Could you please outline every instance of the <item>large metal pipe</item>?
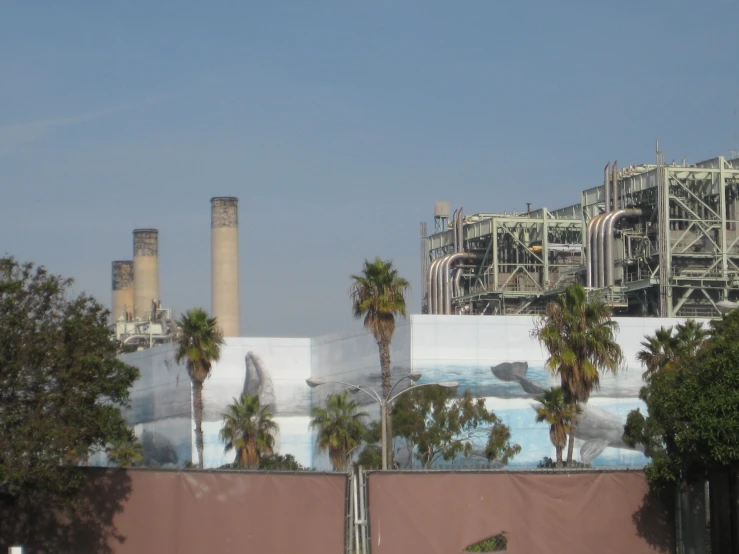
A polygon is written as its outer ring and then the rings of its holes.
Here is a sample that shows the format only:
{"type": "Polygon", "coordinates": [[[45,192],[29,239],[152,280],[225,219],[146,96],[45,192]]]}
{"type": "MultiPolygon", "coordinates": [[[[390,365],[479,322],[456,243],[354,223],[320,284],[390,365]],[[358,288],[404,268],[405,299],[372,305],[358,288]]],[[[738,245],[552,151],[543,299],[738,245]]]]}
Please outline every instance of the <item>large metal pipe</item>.
{"type": "Polygon", "coordinates": [[[610,175],[609,171],[610,161],[606,166],[604,170],[604,188],[605,210],[606,213],[610,211],[610,195],[609,184],[610,178],[609,180],[610,175]]]}
{"type": "Polygon", "coordinates": [[[134,296],[134,266],[133,261],[125,260],[127,261],[112,261],[112,299],[111,314],[113,324],[122,317],[125,321],[129,321],[133,318],[134,296]]]}
{"type": "Polygon", "coordinates": [[[597,287],[597,239],[596,226],[600,219],[602,219],[605,214],[598,214],[589,221],[586,230],[586,245],[588,250],[587,255],[587,279],[588,287],[597,287]]]}
{"type": "Polygon", "coordinates": [[[457,252],[464,252],[464,234],[463,227],[464,223],[463,214],[463,208],[460,208],[457,217],[457,222],[456,233],[458,249],[457,252]]]}
{"type": "Polygon", "coordinates": [[[443,285],[444,281],[445,261],[452,256],[456,255],[456,253],[444,255],[439,261],[438,266],[437,264],[435,277],[436,281],[435,302],[436,314],[440,315],[444,314],[444,287],[443,285]]]}
{"type": "Polygon", "coordinates": [[[433,261],[429,267],[427,280],[428,290],[428,297],[427,301],[428,311],[429,314],[437,314],[437,309],[436,294],[438,286],[437,281],[437,271],[441,258],[438,258],[433,261]]]}
{"type": "Polygon", "coordinates": [[[133,233],[133,268],[134,290],[134,318],[139,319],[148,319],[152,317],[152,313],[159,300],[158,242],[158,231],[154,229],[135,229],[133,233]]]}
{"type": "Polygon", "coordinates": [[[613,198],[612,207],[612,211],[616,211],[619,209],[618,196],[618,168],[617,161],[614,161],[612,168],[611,174],[612,184],[612,194],[613,198]]]}
{"type": "Polygon", "coordinates": [[[450,276],[450,266],[454,261],[462,259],[468,259],[476,257],[475,254],[467,252],[461,252],[448,256],[442,264],[442,277],[443,299],[443,309],[442,314],[451,315],[451,300],[452,294],[450,276]]]}
{"type": "Polygon", "coordinates": [[[453,250],[455,253],[459,251],[458,239],[457,224],[457,219],[458,209],[453,212],[452,220],[453,242],[453,250]]]}
{"type": "Polygon", "coordinates": [[[211,315],[216,318],[224,336],[229,337],[240,337],[239,255],[238,224],[238,199],[234,197],[213,197],[211,201],[211,276],[212,296],[211,315]]]}
{"type": "Polygon", "coordinates": [[[637,217],[642,215],[642,209],[624,209],[613,213],[606,223],[607,227],[605,233],[605,250],[606,286],[612,286],[615,284],[614,271],[614,258],[613,251],[614,233],[615,227],[619,220],[625,217],[637,217]]]}
{"type": "Polygon", "coordinates": [[[604,254],[603,247],[604,241],[603,239],[606,221],[611,214],[609,212],[601,215],[595,226],[595,241],[596,245],[595,252],[595,264],[594,273],[596,277],[596,286],[600,288],[605,286],[605,275],[604,254]]]}

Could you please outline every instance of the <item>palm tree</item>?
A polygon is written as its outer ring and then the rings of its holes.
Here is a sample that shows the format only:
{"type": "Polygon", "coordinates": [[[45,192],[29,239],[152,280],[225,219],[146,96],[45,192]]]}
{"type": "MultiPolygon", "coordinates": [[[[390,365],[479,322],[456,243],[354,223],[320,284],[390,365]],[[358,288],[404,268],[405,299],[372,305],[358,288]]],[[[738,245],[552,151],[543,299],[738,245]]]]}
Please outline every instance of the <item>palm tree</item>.
{"type": "MultiPolygon", "coordinates": [[[[398,275],[391,262],[377,258],[372,262],[365,260],[361,275],[351,275],[353,281],[350,291],[353,307],[353,313],[356,318],[364,318],[364,326],[371,331],[378,345],[381,369],[383,398],[388,398],[391,390],[391,367],[390,346],[395,328],[395,320],[397,316],[406,317],[405,293],[410,287],[409,282],[398,275]]],[[[387,409],[387,421],[388,453],[392,452],[391,410],[387,409]]]]}
{"type": "Polygon", "coordinates": [[[359,406],[354,400],[348,400],[346,390],[342,394],[328,395],[325,408],[317,407],[311,411],[311,427],[318,428],[317,445],[323,450],[328,450],[330,460],[335,471],[346,472],[348,465],[348,453],[355,448],[360,445],[365,435],[365,427],[361,420],[367,417],[367,413],[358,411],[359,406]]]}
{"type": "Polygon", "coordinates": [[[648,381],[658,371],[671,368],[678,357],[686,355],[694,355],[708,334],[701,324],[693,320],[688,320],[683,324],[678,324],[675,328],[671,327],[666,328],[662,327],[655,332],[654,336],[646,336],[645,341],[641,343],[644,348],[637,353],[637,358],[645,366],[646,370],[643,374],[643,378],[648,381]]]}
{"type": "Polygon", "coordinates": [[[143,449],[141,444],[135,436],[131,435],[130,437],[122,438],[112,442],[107,449],[107,454],[109,461],[119,467],[133,467],[139,465],[143,459],[143,449]]]}
{"type": "Polygon", "coordinates": [[[228,406],[226,412],[223,416],[223,426],[220,432],[220,439],[226,443],[224,452],[228,453],[232,450],[236,450],[236,457],[235,462],[240,468],[251,469],[258,469],[262,455],[273,455],[274,440],[274,434],[279,430],[278,426],[272,419],[272,414],[267,406],[261,406],[259,396],[243,394],[238,400],[234,398],[234,403],[228,406]]]}
{"type": "Polygon", "coordinates": [[[550,425],[550,439],[556,450],[556,468],[562,468],[562,454],[564,449],[567,444],[567,440],[573,413],[571,404],[566,401],[563,389],[560,387],[553,387],[542,395],[535,399],[542,405],[536,409],[537,416],[536,423],[545,422],[550,425]]]}
{"type": "Polygon", "coordinates": [[[675,340],[673,336],[673,327],[660,327],[653,336],[648,336],[644,338],[647,340],[641,343],[644,348],[637,353],[637,359],[645,366],[646,370],[643,374],[643,378],[647,379],[657,371],[666,365],[674,356],[675,340]]]}
{"type": "Polygon", "coordinates": [[[202,425],[203,409],[202,390],[204,382],[210,375],[212,363],[219,360],[221,347],[224,343],[223,334],[217,324],[216,318],[212,318],[202,309],[198,308],[187,311],[178,322],[177,348],[175,354],[177,364],[186,359],[186,366],[191,380],[193,391],[193,406],[195,421],[196,444],[199,468],[203,470],[203,442],[202,425]]]}
{"type": "Polygon", "coordinates": [[[577,404],[587,402],[592,391],[599,388],[600,371],[616,372],[623,362],[623,352],[614,339],[619,325],[612,320],[610,307],[597,297],[589,301],[584,287],[578,284],[569,286],[566,291],[548,304],[545,312],[537,322],[532,334],[546,347],[549,353],[547,365],[554,374],[559,376],[564,394],[572,409],[567,461],[568,466],[572,465],[574,445],[574,433],[577,426],[577,404]]]}

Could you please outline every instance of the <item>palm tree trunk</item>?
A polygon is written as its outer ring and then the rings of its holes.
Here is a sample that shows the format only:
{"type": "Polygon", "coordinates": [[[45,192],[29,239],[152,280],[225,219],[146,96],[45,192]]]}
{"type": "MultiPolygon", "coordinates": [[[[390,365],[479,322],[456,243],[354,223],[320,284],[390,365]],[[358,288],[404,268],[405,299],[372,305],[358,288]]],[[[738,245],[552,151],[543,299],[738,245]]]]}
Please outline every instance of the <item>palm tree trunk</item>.
{"type": "Polygon", "coordinates": [[[199,469],[204,469],[203,451],[204,449],[202,428],[203,408],[202,391],[203,385],[201,382],[193,380],[193,406],[195,422],[195,429],[196,447],[198,455],[198,465],[199,469]]]}
{"type": "Polygon", "coordinates": [[[563,460],[563,448],[558,446],[556,446],[556,468],[562,468],[563,460]]]}
{"type": "MultiPolygon", "coordinates": [[[[388,399],[391,389],[391,368],[390,345],[389,341],[381,340],[378,343],[381,366],[382,387],[383,399],[388,399]]],[[[391,411],[391,406],[388,405],[386,410],[387,452],[387,467],[392,468],[392,456],[393,452],[392,445],[392,434],[391,411]]]]}
{"type": "Polygon", "coordinates": [[[572,467],[573,462],[574,444],[574,437],[577,425],[577,402],[574,400],[571,404],[572,415],[570,425],[568,448],[567,463],[567,467],[572,467]]]}

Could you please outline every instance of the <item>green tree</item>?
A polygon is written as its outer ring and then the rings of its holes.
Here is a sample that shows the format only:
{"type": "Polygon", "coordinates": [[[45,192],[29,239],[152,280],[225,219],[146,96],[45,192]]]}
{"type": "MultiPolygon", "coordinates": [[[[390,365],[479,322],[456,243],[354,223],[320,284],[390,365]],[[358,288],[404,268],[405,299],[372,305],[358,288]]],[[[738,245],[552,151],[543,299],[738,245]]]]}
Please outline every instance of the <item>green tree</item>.
{"type": "Polygon", "coordinates": [[[542,405],[536,409],[536,423],[545,422],[550,425],[550,439],[556,450],[556,467],[561,469],[563,460],[563,451],[566,445],[573,413],[571,404],[566,401],[563,389],[560,387],[553,387],[542,395],[535,399],[542,405]]]}
{"type": "Polygon", "coordinates": [[[451,461],[462,455],[467,458],[472,454],[475,444],[485,444],[482,454],[490,460],[496,460],[505,464],[520,451],[520,446],[510,443],[510,430],[498,418],[495,414],[487,409],[483,398],[474,399],[468,389],[461,398],[455,398],[454,391],[441,387],[420,387],[399,397],[395,404],[394,419],[396,436],[404,438],[424,468],[431,468],[438,460],[451,461]]]}
{"type": "Polygon", "coordinates": [[[346,390],[340,394],[329,395],[326,400],[326,406],[312,408],[310,426],[318,429],[317,442],[320,449],[327,450],[333,467],[335,471],[346,471],[349,463],[347,454],[361,444],[365,431],[362,420],[367,417],[367,413],[359,411],[359,405],[354,401],[348,399],[346,390]]]}
{"type": "MultiPolygon", "coordinates": [[[[395,328],[396,317],[401,316],[406,317],[406,308],[405,295],[410,286],[409,282],[400,276],[391,262],[377,258],[372,262],[365,260],[361,274],[350,276],[353,282],[350,291],[353,313],[356,318],[364,318],[364,326],[371,331],[378,345],[381,369],[383,398],[388,398],[391,390],[391,364],[390,347],[395,328]]],[[[387,407],[387,420],[388,454],[392,454],[392,435],[391,408],[387,407]]]]}
{"type": "Polygon", "coordinates": [[[38,495],[48,499],[47,511],[55,503],[67,504],[76,502],[82,478],[72,467],[85,462],[90,454],[104,451],[107,445],[130,438],[130,433],[120,410],[129,404],[129,391],[139,374],[138,369],[116,359],[117,345],[107,326],[109,312],[89,295],[71,296],[72,280],[49,273],[45,268],[6,257],[0,259],[0,500],[23,505],[38,495]]]}
{"type": "Polygon", "coordinates": [[[132,432],[130,436],[122,439],[117,439],[106,448],[109,461],[119,467],[135,467],[141,464],[143,457],[143,449],[141,444],[132,432]]]}
{"type": "Polygon", "coordinates": [[[175,358],[178,364],[184,360],[191,380],[193,391],[193,406],[195,425],[196,444],[199,468],[203,470],[203,435],[202,431],[203,405],[202,391],[205,380],[209,377],[213,363],[219,360],[224,338],[215,318],[211,318],[203,309],[198,308],[187,311],[178,322],[177,341],[177,348],[175,354],[175,358]]]}
{"type": "Polygon", "coordinates": [[[293,455],[289,454],[282,455],[278,454],[269,454],[261,457],[259,464],[259,470],[264,471],[305,471],[308,469],[303,466],[295,459],[293,455]]]}
{"type": "Polygon", "coordinates": [[[234,403],[228,406],[223,418],[223,426],[220,432],[220,439],[226,443],[225,452],[236,451],[235,463],[238,467],[248,469],[258,469],[263,456],[273,454],[274,440],[274,435],[278,430],[278,426],[273,420],[268,406],[261,406],[259,396],[243,394],[238,400],[234,398],[234,403]]]}
{"type": "Polygon", "coordinates": [[[552,372],[560,377],[561,386],[572,409],[567,461],[568,468],[573,463],[574,435],[577,425],[577,405],[587,402],[592,391],[599,388],[600,372],[607,371],[615,373],[623,362],[623,353],[614,338],[619,326],[611,318],[611,308],[598,298],[589,300],[583,285],[570,285],[566,291],[548,304],[545,312],[537,322],[532,333],[549,351],[547,365],[552,372]]]}

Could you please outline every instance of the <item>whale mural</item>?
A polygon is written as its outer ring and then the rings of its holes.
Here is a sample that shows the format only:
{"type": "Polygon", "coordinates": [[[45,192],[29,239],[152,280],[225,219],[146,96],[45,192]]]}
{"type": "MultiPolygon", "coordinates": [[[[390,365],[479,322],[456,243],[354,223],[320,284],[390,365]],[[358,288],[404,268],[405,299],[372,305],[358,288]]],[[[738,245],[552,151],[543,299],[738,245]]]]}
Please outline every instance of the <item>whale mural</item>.
{"type": "MultiPolygon", "coordinates": [[[[609,447],[643,452],[643,447],[632,448],[622,440],[624,422],[620,416],[587,403],[582,406],[583,410],[578,417],[578,423],[575,433],[575,438],[584,442],[580,448],[580,456],[583,463],[590,464],[609,447]]],[[[525,392],[533,396],[541,395],[548,390],[526,378],[528,367],[528,362],[506,362],[491,367],[492,374],[500,380],[506,382],[517,382],[525,392]]],[[[537,406],[532,406],[535,410],[537,406]]]]}

